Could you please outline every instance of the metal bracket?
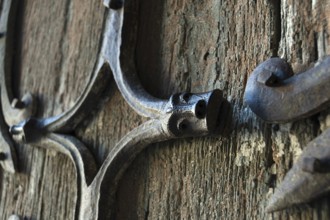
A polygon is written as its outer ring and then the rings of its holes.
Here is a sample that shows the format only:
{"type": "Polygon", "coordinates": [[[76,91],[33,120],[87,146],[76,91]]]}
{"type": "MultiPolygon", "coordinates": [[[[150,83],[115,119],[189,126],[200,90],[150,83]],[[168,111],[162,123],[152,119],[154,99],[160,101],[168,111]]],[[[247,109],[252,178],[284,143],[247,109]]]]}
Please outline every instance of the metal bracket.
{"type": "MultiPolygon", "coordinates": [[[[68,156],[74,164],[78,175],[78,196],[76,214],[76,219],[98,219],[113,215],[114,194],[119,180],[122,174],[137,154],[150,144],[171,139],[185,137],[223,134],[229,128],[231,108],[228,102],[224,99],[220,90],[215,90],[210,92],[193,94],[189,93],[174,94],[167,101],[153,97],[145,91],[134,72],[129,75],[123,72],[120,63],[121,34],[124,15],[123,1],[105,1],[105,5],[109,4],[112,9],[108,10],[104,29],[102,46],[100,54],[91,78],[85,89],[73,107],[67,111],[57,116],[41,119],[33,117],[35,102],[31,95],[20,101],[13,101],[17,103],[13,109],[8,103],[14,99],[10,96],[11,86],[10,79],[6,78],[10,72],[5,68],[1,70],[1,101],[4,118],[0,123],[3,146],[9,151],[13,145],[8,130],[15,142],[32,143],[36,146],[41,146],[61,152],[68,156]],[[76,138],[66,134],[71,131],[83,120],[102,92],[109,83],[110,77],[111,71],[118,87],[124,98],[137,113],[151,119],[130,132],[121,139],[111,151],[103,163],[101,168],[97,170],[95,160],[87,148],[76,138]],[[22,113],[17,117],[17,111],[22,113]]],[[[9,26],[8,18],[12,16],[7,12],[14,11],[15,0],[5,0],[0,25],[6,30],[9,26]]],[[[9,44],[5,36],[1,41],[1,61],[4,65],[8,56],[5,49],[9,44]]],[[[8,156],[5,161],[15,162],[13,152],[11,160],[8,156]]],[[[3,162],[3,168],[7,169],[3,162]]]]}
{"type": "MultiPolygon", "coordinates": [[[[244,97],[245,101],[256,115],[267,122],[276,123],[281,123],[296,120],[310,116],[330,106],[330,56],[323,59],[318,65],[305,72],[295,75],[294,76],[290,65],[280,58],[272,58],[262,63],[254,70],[247,83],[244,97]]],[[[329,145],[330,139],[330,129],[329,128],[305,147],[301,156],[288,173],[282,183],[278,186],[267,207],[267,211],[271,212],[284,209],[295,204],[308,202],[315,198],[328,192],[330,179],[330,149],[329,145]]]]}

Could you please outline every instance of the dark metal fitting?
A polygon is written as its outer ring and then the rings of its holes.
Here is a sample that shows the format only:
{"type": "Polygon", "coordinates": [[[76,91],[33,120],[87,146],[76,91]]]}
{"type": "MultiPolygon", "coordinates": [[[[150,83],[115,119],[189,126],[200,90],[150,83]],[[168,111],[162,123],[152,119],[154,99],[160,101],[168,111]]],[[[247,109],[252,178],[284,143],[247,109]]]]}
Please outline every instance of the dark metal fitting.
{"type": "MultiPolygon", "coordinates": [[[[330,103],[330,56],[327,56],[316,66],[302,73],[293,75],[292,69],[288,63],[279,58],[272,58],[262,63],[254,70],[247,83],[244,96],[244,99],[254,113],[262,119],[269,122],[281,123],[296,120],[310,116],[328,107],[330,103]]],[[[283,209],[294,204],[305,203],[327,192],[328,192],[330,179],[330,150],[329,146],[330,138],[330,128],[311,142],[307,146],[298,160],[287,174],[280,186],[278,186],[267,207],[267,211],[271,212],[283,209]]]]}
{"type": "Polygon", "coordinates": [[[262,119],[268,122],[275,123],[282,123],[307,117],[328,107],[330,103],[330,56],[324,58],[322,62],[316,66],[300,74],[293,75],[290,65],[280,58],[272,58],[262,63],[254,70],[247,83],[244,96],[244,99],[254,113],[262,119]]]}
{"type": "Polygon", "coordinates": [[[38,119],[34,118],[30,118],[26,120],[25,120],[20,123],[16,125],[11,126],[9,129],[10,134],[12,135],[14,140],[21,143],[32,143],[38,141],[43,136],[45,132],[42,129],[42,125],[38,119]]]}
{"type": "MultiPolygon", "coordinates": [[[[177,94],[172,96],[173,98],[171,99],[173,103],[173,105],[177,105],[177,109],[181,109],[181,112],[189,111],[193,114],[198,118],[200,119],[205,118],[205,117],[207,113],[207,104],[206,99],[209,97],[204,97],[200,94],[184,93],[180,93],[182,94],[177,94]],[[191,102],[194,98],[197,99],[192,102],[191,102]],[[179,95],[179,101],[178,99],[177,95],[178,97],[179,95]]],[[[209,94],[207,93],[202,93],[205,94],[209,94]]],[[[222,94],[219,95],[222,97],[222,94]]]]}
{"type": "Polygon", "coordinates": [[[23,133],[23,127],[20,123],[19,125],[14,125],[9,128],[9,130],[10,134],[15,135],[19,135],[23,133]]]}
{"type": "Polygon", "coordinates": [[[12,125],[17,124],[26,119],[33,116],[35,114],[36,110],[37,101],[35,97],[30,93],[26,93],[22,98],[22,100],[14,98],[10,103],[8,96],[8,91],[6,91],[5,86],[5,84],[2,88],[1,98],[3,111],[4,118],[6,122],[8,125],[12,125]]]}
{"type": "Polygon", "coordinates": [[[211,134],[220,133],[221,131],[220,127],[224,124],[229,128],[224,119],[225,119],[224,115],[230,114],[229,104],[226,99],[224,99],[220,90],[216,90],[209,92],[192,94],[194,93],[185,93],[177,94],[173,95],[170,99],[171,104],[172,104],[170,113],[171,115],[168,122],[168,128],[172,134],[179,137],[186,136],[198,136],[207,134],[211,134]]]}
{"type": "Polygon", "coordinates": [[[282,59],[278,58],[272,58],[268,60],[259,65],[259,66],[253,71],[258,73],[257,76],[257,80],[258,82],[267,86],[274,86],[278,85],[286,79],[292,76],[293,72],[291,67],[287,62],[282,59]]]}
{"type": "MultiPolygon", "coordinates": [[[[231,116],[232,110],[230,104],[223,96],[221,90],[215,90],[210,92],[193,94],[189,93],[175,94],[169,99],[161,99],[151,96],[143,87],[139,81],[137,75],[121,68],[120,58],[122,40],[121,35],[124,17],[124,10],[109,10],[107,14],[100,53],[100,58],[95,65],[92,76],[74,106],[61,114],[53,117],[41,119],[33,118],[35,111],[35,100],[30,93],[20,101],[12,97],[11,79],[4,71],[5,53],[0,59],[0,73],[1,81],[0,88],[2,109],[0,107],[0,152],[4,152],[8,158],[0,163],[7,171],[15,172],[14,164],[16,160],[10,135],[18,142],[31,143],[37,146],[55,150],[68,156],[74,164],[77,172],[77,182],[79,191],[76,216],[80,219],[98,219],[105,210],[109,212],[119,180],[122,174],[137,154],[150,144],[175,138],[209,135],[227,134],[231,129],[231,116]],[[111,71],[120,91],[129,105],[139,114],[150,119],[127,134],[113,147],[99,169],[92,154],[79,140],[72,136],[74,130],[90,113],[109,84],[111,71]],[[105,204],[107,200],[110,205],[105,204]]],[[[9,27],[7,21],[11,4],[11,0],[4,0],[1,17],[7,18],[1,20],[2,27],[9,27]]],[[[124,0],[104,0],[105,5],[113,9],[123,8],[124,0]]],[[[6,51],[6,41],[0,41],[0,48],[2,52],[6,51]]]]}

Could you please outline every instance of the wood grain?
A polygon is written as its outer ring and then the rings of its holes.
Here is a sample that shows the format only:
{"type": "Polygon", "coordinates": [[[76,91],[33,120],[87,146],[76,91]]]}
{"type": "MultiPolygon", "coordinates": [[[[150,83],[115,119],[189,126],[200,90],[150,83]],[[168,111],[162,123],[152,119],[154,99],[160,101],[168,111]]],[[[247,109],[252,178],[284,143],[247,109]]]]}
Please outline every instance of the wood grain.
{"type": "MultiPolygon", "coordinates": [[[[75,100],[82,91],[91,73],[98,54],[100,40],[103,24],[103,18],[105,10],[101,2],[95,3],[88,1],[21,1],[19,6],[17,22],[14,27],[16,31],[14,48],[13,77],[16,88],[15,95],[20,96],[29,91],[38,97],[38,117],[44,117],[51,116],[62,112],[72,106],[75,100]]],[[[27,219],[74,219],[77,188],[76,183],[76,176],[73,165],[65,156],[49,150],[44,150],[35,146],[24,145],[18,146],[19,164],[20,173],[13,175],[2,173],[1,191],[0,212],[1,219],[7,219],[13,212],[27,219]]]]}
{"type": "MultiPolygon", "coordinates": [[[[167,97],[175,92],[184,91],[199,92],[220,88],[233,106],[233,131],[228,137],[208,138],[191,138],[152,145],[138,156],[122,178],[117,197],[117,219],[329,219],[329,199],[325,198],[293,210],[270,214],[265,213],[265,206],[276,185],[280,182],[305,145],[329,125],[329,110],[302,121],[280,125],[268,125],[257,118],[242,101],[246,80],[257,64],[270,57],[278,55],[291,61],[296,72],[304,70],[330,51],[329,25],[330,19],[330,5],[327,0],[311,1],[282,0],[281,2],[252,0],[246,1],[183,0],[179,1],[170,0],[160,1],[145,0],[141,1],[128,1],[125,8],[124,49],[132,54],[132,58],[142,83],[151,94],[158,97],[167,97]]],[[[20,7],[16,35],[14,71],[16,90],[18,97],[28,90],[36,94],[39,100],[39,116],[50,116],[68,109],[82,91],[91,73],[98,54],[105,10],[101,2],[68,0],[52,1],[24,1],[20,7]]],[[[6,219],[13,213],[32,219],[73,219],[76,200],[76,177],[72,163],[61,154],[31,146],[18,146],[20,173],[12,175],[0,171],[0,217],[6,219]]],[[[121,137],[144,120],[131,110],[112,83],[109,87],[108,98],[96,116],[89,119],[88,124],[77,129],[76,134],[94,153],[99,163],[103,161],[109,151],[121,137]]]]}

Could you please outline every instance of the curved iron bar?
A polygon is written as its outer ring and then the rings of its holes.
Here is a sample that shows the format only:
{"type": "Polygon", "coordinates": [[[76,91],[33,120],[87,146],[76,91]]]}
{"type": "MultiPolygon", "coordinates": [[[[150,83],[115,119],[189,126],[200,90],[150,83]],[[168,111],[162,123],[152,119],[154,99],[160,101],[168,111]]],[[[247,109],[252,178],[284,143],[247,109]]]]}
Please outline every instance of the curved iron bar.
{"type": "Polygon", "coordinates": [[[11,54],[10,50],[12,35],[11,31],[9,27],[13,29],[16,7],[19,1],[11,0],[4,0],[0,21],[0,29],[1,33],[5,33],[0,40],[0,61],[3,65],[0,65],[0,78],[1,80],[0,89],[2,109],[0,107],[0,158],[2,167],[7,171],[13,173],[16,171],[16,156],[13,141],[9,133],[9,127],[14,141],[19,142],[31,143],[48,149],[52,149],[63,153],[71,159],[77,172],[77,178],[79,195],[91,183],[96,174],[96,163],[92,155],[84,145],[72,136],[51,133],[57,131],[64,133],[72,131],[83,118],[90,113],[89,109],[95,108],[95,104],[105,88],[108,84],[111,77],[109,67],[106,63],[102,66],[98,67],[82,94],[78,99],[75,105],[67,111],[58,116],[42,119],[33,118],[35,101],[30,94],[24,96],[22,101],[13,98],[12,94],[10,74],[11,54]],[[11,100],[16,105],[10,104],[11,100]]]}
{"type": "MultiPolygon", "coordinates": [[[[254,71],[250,77],[246,87],[244,99],[254,113],[267,122],[286,122],[308,117],[330,106],[330,56],[327,56],[316,66],[300,74],[293,75],[291,67],[283,60],[279,58],[272,58],[260,64],[254,71]]],[[[300,157],[287,174],[270,199],[267,209],[268,212],[276,211],[287,208],[293,205],[308,202],[328,192],[330,176],[330,150],[329,146],[330,138],[330,129],[328,129],[308,144],[304,149],[300,157]]]]}
{"type": "MultiPolygon", "coordinates": [[[[12,59],[11,55],[12,51],[11,44],[12,46],[13,33],[18,1],[14,0],[4,0],[0,22],[0,33],[4,33],[2,39],[0,39],[0,61],[2,64],[0,67],[1,103],[4,116],[6,123],[10,126],[27,123],[27,120],[33,117],[36,109],[36,101],[29,92],[20,100],[13,98],[12,91],[11,69],[12,59]]],[[[63,133],[71,132],[80,122],[88,114],[90,114],[90,109],[94,108],[94,104],[97,103],[99,98],[111,79],[110,69],[107,63],[103,63],[102,65],[95,65],[92,75],[84,90],[72,108],[61,114],[53,117],[42,119],[32,119],[38,121],[38,128],[50,132],[55,132],[59,131],[63,133]]],[[[19,129],[17,126],[17,128],[13,127],[12,129],[19,129]]]]}
{"type": "Polygon", "coordinates": [[[11,99],[13,100],[14,107],[12,107],[9,100],[12,96],[11,93],[8,93],[6,83],[11,79],[5,78],[5,68],[10,67],[10,60],[6,59],[6,53],[10,51],[10,49],[6,47],[7,43],[12,38],[9,36],[11,33],[7,31],[9,24],[12,24],[15,17],[16,8],[16,4],[9,0],[2,2],[2,10],[0,20],[0,98],[2,105],[0,108],[0,157],[1,162],[0,163],[4,170],[12,173],[16,172],[17,166],[17,160],[16,153],[14,149],[14,144],[9,134],[8,129],[8,123],[15,123],[28,117],[33,114],[33,105],[29,105],[32,100],[32,96],[30,95],[25,96],[23,102],[19,102],[18,100],[11,99]],[[17,119],[14,117],[15,115],[17,119]],[[19,107],[21,108],[14,108],[19,107]]]}
{"type": "Polygon", "coordinates": [[[80,122],[88,115],[90,115],[91,111],[95,106],[102,94],[102,93],[109,84],[111,77],[109,65],[105,62],[101,67],[97,67],[96,71],[94,71],[93,76],[90,80],[82,93],[73,107],[58,116],[44,120],[44,121],[40,120],[40,125],[38,125],[49,132],[58,132],[65,133],[73,131],[80,122]]]}
{"type": "MultiPolygon", "coordinates": [[[[62,153],[69,157],[73,163],[76,171],[77,177],[77,189],[78,193],[77,200],[77,204],[83,203],[81,201],[84,197],[80,196],[87,190],[87,186],[91,183],[97,173],[97,166],[95,161],[89,150],[85,147],[86,146],[73,136],[57,134],[53,133],[49,133],[44,137],[37,142],[37,145],[46,149],[52,149],[62,153]]],[[[75,218],[78,219],[78,215],[80,207],[78,204],[76,207],[75,218]]]]}
{"type": "Polygon", "coordinates": [[[205,93],[195,94],[188,93],[176,94],[172,96],[169,100],[163,100],[153,97],[145,91],[138,78],[136,73],[132,72],[124,73],[121,68],[120,57],[121,39],[124,14],[124,8],[117,10],[110,10],[106,21],[106,25],[104,35],[104,39],[101,51],[101,55],[105,62],[109,63],[118,87],[125,99],[136,112],[142,116],[153,118],[159,118],[164,117],[164,115],[174,114],[176,112],[182,112],[186,111],[195,114],[195,118],[205,119],[206,114],[210,115],[212,112],[212,121],[210,120],[205,121],[205,126],[209,126],[209,130],[216,130],[215,123],[218,122],[219,111],[224,100],[220,90],[214,90],[213,93],[214,99],[219,101],[210,102],[213,104],[211,105],[206,105],[203,100],[206,99],[205,93]],[[197,102],[191,102],[191,96],[200,96],[200,100],[194,100],[197,102]]]}
{"type": "Polygon", "coordinates": [[[149,144],[170,139],[173,137],[169,136],[165,136],[163,129],[163,124],[158,120],[149,120],[138,127],[134,129],[122,138],[110,152],[99,170],[97,175],[92,183],[82,195],[83,200],[82,200],[79,219],[108,219],[109,215],[113,214],[111,209],[114,202],[115,194],[119,179],[136,155],[144,149],[149,144]]]}
{"type": "Polygon", "coordinates": [[[229,112],[227,103],[218,89],[211,92],[198,94],[175,94],[168,100],[161,100],[151,97],[144,89],[136,77],[136,74],[123,74],[120,64],[121,30],[123,25],[124,8],[117,10],[109,10],[107,19],[102,50],[102,56],[106,62],[109,62],[117,84],[126,101],[130,104],[133,109],[143,116],[151,117],[151,119],[126,135],[121,140],[109,154],[98,173],[95,179],[86,192],[86,194],[81,196],[87,199],[82,203],[80,219],[105,219],[109,217],[113,218],[113,212],[109,211],[112,206],[118,182],[122,174],[136,155],[151,143],[182,137],[206,135],[219,130],[219,124],[223,123],[227,113],[229,112]],[[111,198],[108,204],[109,199],[104,198],[108,196],[111,198]],[[100,192],[105,194],[102,198],[100,192]]]}
{"type": "Polygon", "coordinates": [[[13,28],[8,28],[14,26],[15,22],[18,1],[12,0],[4,0],[2,10],[0,21],[0,33],[2,33],[2,37],[0,40],[0,76],[1,98],[2,109],[5,121],[9,125],[13,125],[34,115],[36,107],[36,101],[30,93],[25,94],[21,100],[13,98],[11,86],[11,74],[6,74],[4,72],[11,73],[12,59],[12,47],[11,47],[13,39],[13,28]]]}
{"type": "Polygon", "coordinates": [[[102,94],[102,93],[109,84],[111,78],[109,65],[105,62],[101,67],[97,68],[84,90],[74,105],[74,106],[69,109],[63,113],[52,117],[40,119],[31,117],[26,119],[15,125],[12,125],[10,129],[11,133],[15,134],[22,133],[25,141],[29,142],[33,139],[37,139],[40,132],[45,133],[50,132],[54,132],[67,133],[72,132],[81,121],[88,115],[90,115],[90,112],[95,106],[102,94]],[[39,130],[39,132],[30,132],[32,126],[34,131],[39,130]]]}
{"type": "Polygon", "coordinates": [[[147,93],[140,83],[137,77],[137,74],[130,72],[132,73],[123,74],[120,63],[120,48],[122,37],[121,39],[123,20],[123,9],[120,9],[118,14],[114,9],[112,14],[110,12],[106,22],[106,30],[104,34],[104,41],[102,49],[102,58],[110,64],[112,70],[119,89],[125,99],[134,110],[139,114],[145,117],[149,117],[154,118],[158,117],[164,113],[164,109],[166,109],[167,101],[156,98],[147,93]]]}
{"type": "Polygon", "coordinates": [[[310,116],[322,110],[330,105],[330,56],[323,58],[320,64],[300,74],[293,75],[291,67],[283,60],[279,58],[272,58],[262,63],[254,70],[247,83],[244,97],[245,101],[256,115],[268,122],[272,122],[281,123],[296,120],[310,116]]]}
{"type": "Polygon", "coordinates": [[[109,66],[105,63],[101,66],[96,66],[94,72],[85,89],[78,99],[74,106],[65,112],[57,116],[43,119],[38,119],[33,117],[36,108],[36,103],[31,94],[26,94],[21,101],[13,98],[11,86],[12,85],[10,76],[11,70],[11,48],[13,36],[14,19],[16,15],[18,1],[12,0],[5,0],[3,3],[0,25],[0,29],[1,33],[5,33],[0,41],[0,62],[3,64],[0,66],[1,92],[1,101],[3,114],[5,123],[2,123],[0,118],[1,129],[2,143],[1,151],[5,156],[1,163],[3,168],[11,172],[15,170],[15,158],[12,141],[7,137],[9,128],[16,141],[23,141],[28,143],[35,142],[43,137],[46,133],[54,132],[67,133],[73,131],[76,127],[86,115],[90,114],[90,110],[94,108],[99,98],[111,79],[110,70],[109,66]]]}
{"type": "MultiPolygon", "coordinates": [[[[220,90],[215,90],[210,92],[194,94],[186,93],[172,95],[168,100],[162,100],[151,96],[144,90],[135,73],[124,74],[120,65],[120,56],[121,36],[124,14],[124,8],[116,10],[108,10],[104,35],[101,52],[94,74],[83,93],[73,107],[66,112],[58,116],[42,119],[28,117],[16,124],[11,124],[11,132],[15,140],[30,143],[59,151],[69,156],[77,169],[77,179],[79,188],[77,206],[76,217],[82,219],[89,219],[104,218],[103,214],[108,207],[113,205],[114,194],[116,190],[118,181],[125,170],[136,155],[151,143],[182,137],[224,133],[228,128],[231,110],[229,103],[224,99],[220,90]],[[95,162],[88,150],[75,138],[59,134],[72,131],[79,122],[86,116],[87,108],[91,106],[91,102],[98,99],[94,97],[100,94],[109,80],[108,66],[110,66],[115,80],[119,89],[130,106],[142,116],[150,117],[152,119],[133,130],[121,139],[111,151],[95,177],[95,171],[87,169],[89,164],[95,162]],[[111,196],[110,203],[107,203],[107,196],[111,196]],[[101,190],[106,196],[101,195],[101,190]]],[[[4,71],[1,76],[6,76],[4,71]]],[[[10,88],[4,87],[5,91],[10,88]]]]}

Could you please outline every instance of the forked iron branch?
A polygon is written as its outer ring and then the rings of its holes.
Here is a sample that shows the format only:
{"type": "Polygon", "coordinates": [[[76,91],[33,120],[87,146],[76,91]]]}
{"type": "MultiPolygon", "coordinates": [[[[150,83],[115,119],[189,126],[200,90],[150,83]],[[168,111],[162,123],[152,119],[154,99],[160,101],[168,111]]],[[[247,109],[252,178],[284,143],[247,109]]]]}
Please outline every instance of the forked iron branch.
{"type": "MultiPolygon", "coordinates": [[[[112,210],[114,203],[114,194],[117,188],[118,181],[125,170],[137,154],[150,144],[175,138],[223,134],[228,128],[231,116],[231,109],[229,103],[224,99],[220,90],[214,90],[210,92],[192,94],[188,93],[173,94],[168,100],[159,99],[148,94],[140,83],[135,72],[123,72],[120,61],[124,12],[123,2],[119,1],[110,3],[112,9],[108,9],[106,18],[102,44],[100,53],[90,80],[74,106],[62,114],[48,118],[34,118],[34,111],[37,106],[31,94],[27,94],[20,100],[14,99],[11,94],[10,71],[7,65],[10,61],[10,54],[5,52],[10,50],[11,43],[7,34],[11,32],[12,24],[11,20],[15,15],[17,0],[5,0],[0,22],[0,31],[5,34],[0,40],[2,66],[0,70],[1,80],[1,95],[2,113],[0,117],[0,147],[5,156],[1,163],[4,169],[11,172],[15,172],[15,164],[19,162],[15,158],[15,152],[13,146],[13,141],[33,144],[61,152],[70,158],[74,164],[77,174],[78,198],[76,212],[76,219],[98,219],[111,218],[114,214],[112,210]],[[75,137],[68,135],[85,117],[96,103],[111,79],[111,72],[123,97],[136,112],[142,116],[150,118],[150,120],[135,128],[121,139],[111,151],[99,169],[97,167],[94,159],[87,147],[75,137]]],[[[105,5],[109,4],[106,0],[105,5]]]]}

